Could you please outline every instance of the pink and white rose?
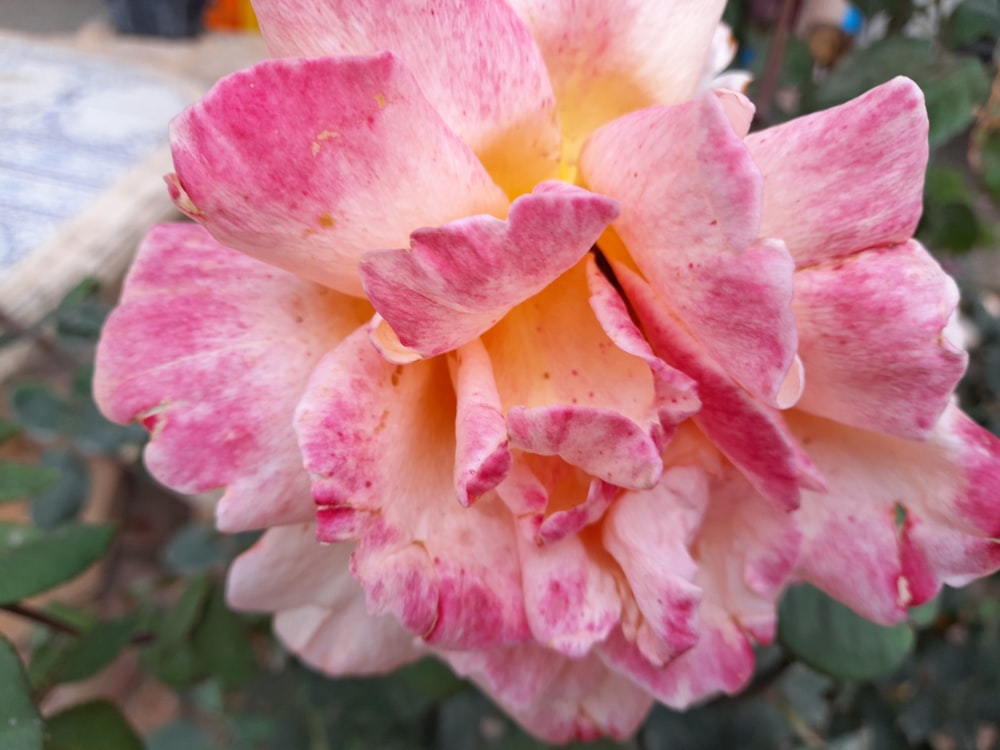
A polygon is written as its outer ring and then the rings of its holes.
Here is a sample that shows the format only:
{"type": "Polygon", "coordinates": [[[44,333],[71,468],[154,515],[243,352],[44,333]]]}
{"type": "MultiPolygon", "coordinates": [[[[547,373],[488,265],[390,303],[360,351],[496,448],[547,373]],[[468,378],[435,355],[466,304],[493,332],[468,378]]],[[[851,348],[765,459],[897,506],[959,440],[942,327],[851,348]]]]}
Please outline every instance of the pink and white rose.
{"type": "Polygon", "coordinates": [[[117,422],[139,420],[153,432],[146,463],[159,480],[185,493],[225,487],[216,515],[221,530],[269,529],[230,571],[229,600],[237,608],[273,612],[275,632],[294,653],[329,674],[373,674],[432,653],[477,683],[528,730],[550,741],[632,734],[654,699],[678,708],[744,686],[753,671],[753,645],[774,637],[776,597],[794,580],[811,582],[878,623],[894,623],[946,584],[960,584],[1000,568],[1000,443],[957,410],[951,398],[967,357],[950,337],[957,287],[912,236],[920,216],[928,119],[916,84],[898,78],[843,106],[748,135],[753,106],[720,74],[733,54],[718,0],[414,0],[400,4],[343,0],[256,0],[256,9],[272,59],[225,79],[172,123],[174,200],[197,224],[159,225],[144,242],[99,349],[95,390],[104,412],[117,422]]]}

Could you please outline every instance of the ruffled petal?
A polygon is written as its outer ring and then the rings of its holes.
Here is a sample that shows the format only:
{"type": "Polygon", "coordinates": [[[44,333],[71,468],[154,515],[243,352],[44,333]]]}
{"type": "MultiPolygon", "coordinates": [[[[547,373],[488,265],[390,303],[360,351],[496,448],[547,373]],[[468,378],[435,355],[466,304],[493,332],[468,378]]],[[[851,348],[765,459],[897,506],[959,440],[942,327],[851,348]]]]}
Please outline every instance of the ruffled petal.
{"type": "Polygon", "coordinates": [[[835,259],[868,248],[903,242],[912,236],[922,212],[924,173],[928,157],[928,122],[922,93],[914,82],[900,76],[843,105],[785,123],[748,136],[746,144],[765,177],[761,235],[782,238],[800,267],[835,259]]]}
{"type": "Polygon", "coordinates": [[[642,619],[629,628],[634,631],[631,638],[645,659],[660,667],[674,657],[692,647],[699,640],[697,611],[702,595],[700,588],[693,583],[698,568],[689,550],[708,503],[708,477],[702,469],[678,467],[667,471],[656,487],[647,491],[624,493],[611,510],[603,526],[603,545],[622,569],[642,619]]]}
{"type": "Polygon", "coordinates": [[[227,581],[227,598],[231,606],[239,610],[275,613],[274,630],[285,646],[315,668],[332,675],[376,674],[392,670],[419,657],[425,652],[415,637],[390,616],[371,617],[367,614],[363,589],[350,575],[349,564],[353,544],[320,545],[316,540],[314,523],[272,528],[249,550],[234,561],[227,581]]]}
{"type": "Polygon", "coordinates": [[[440,654],[458,673],[471,679],[531,733],[549,742],[563,743],[575,740],[593,740],[606,735],[623,741],[634,733],[652,705],[652,697],[629,679],[609,670],[595,657],[569,659],[536,644],[527,643],[513,647],[482,652],[446,653],[440,654]]]}
{"type": "Polygon", "coordinates": [[[972,422],[955,407],[948,408],[926,442],[913,442],[848,427],[802,413],[791,416],[790,425],[828,480],[830,494],[818,497],[805,492],[799,514],[806,539],[798,566],[800,575],[872,620],[888,624],[904,618],[909,607],[931,599],[945,582],[960,585],[1000,568],[1000,508],[996,499],[1000,490],[1000,440],[972,422]]]}
{"type": "Polygon", "coordinates": [[[216,509],[219,528],[234,531],[305,520],[311,516],[308,481],[292,430],[293,413],[315,363],[371,314],[369,305],[305,281],[222,246],[195,224],[174,224],[155,227],[143,242],[118,306],[107,321],[97,355],[94,388],[99,407],[110,419],[123,423],[139,419],[153,434],[145,455],[147,467],[162,483],[189,494],[224,486],[228,489],[216,509]]]}
{"type": "Polygon", "coordinates": [[[509,2],[527,24],[540,48],[552,80],[565,140],[564,161],[571,168],[585,138],[599,126],[634,110],[656,104],[671,104],[689,99],[703,83],[704,71],[709,67],[714,36],[725,3],[721,0],[624,0],[614,3],[591,0],[513,0],[509,2]]]}
{"type": "Polygon", "coordinates": [[[447,125],[480,156],[493,176],[514,195],[526,192],[536,183],[554,176],[559,154],[559,133],[555,113],[555,103],[545,64],[527,29],[502,0],[429,0],[402,3],[343,0],[255,0],[255,7],[267,47],[273,56],[299,56],[366,55],[388,50],[398,57],[414,75],[420,87],[447,125]]]}
{"type": "Polygon", "coordinates": [[[296,428],[318,507],[318,535],[323,541],[359,540],[352,561],[352,571],[365,588],[371,613],[391,612],[415,634],[444,648],[484,648],[523,640],[528,634],[521,590],[514,519],[492,492],[467,509],[459,503],[454,489],[455,435],[455,398],[445,360],[440,358],[402,367],[388,363],[369,345],[366,331],[359,330],[319,363],[296,415],[296,428]]]}
{"type": "Polygon", "coordinates": [[[955,283],[920,245],[913,241],[902,245],[867,251],[843,260],[810,267],[796,274],[794,307],[799,326],[801,356],[806,372],[806,386],[798,408],[854,426],[911,439],[926,437],[945,408],[955,386],[965,370],[967,356],[961,348],[948,339],[945,330],[960,298],[955,283]]]}
{"type": "Polygon", "coordinates": [[[730,379],[720,367],[708,358],[679,321],[666,308],[663,302],[643,280],[623,266],[616,266],[615,271],[654,349],[666,362],[694,379],[697,385],[703,408],[692,418],[722,452],[741,469],[755,488],[787,511],[798,507],[800,487],[823,490],[823,479],[785,425],[781,413],[757,401],[730,379]]]}
{"type": "Polygon", "coordinates": [[[475,339],[458,350],[457,355],[452,361],[457,401],[456,428],[456,451],[454,481],[458,500],[467,507],[477,498],[495,487],[507,476],[512,462],[505,421],[488,354],[479,339],[475,339]]]}
{"type": "Polygon", "coordinates": [[[410,249],[369,251],[361,260],[360,271],[367,296],[404,346],[427,358],[454,349],[490,329],[514,306],[542,290],[579,261],[619,212],[615,201],[563,183],[549,182],[536,186],[533,192],[514,201],[506,221],[490,216],[477,216],[459,220],[438,228],[417,230],[411,236],[410,249]]]}
{"type": "Polygon", "coordinates": [[[363,294],[356,264],[365,250],[407,246],[409,236],[416,228],[441,225],[460,217],[483,213],[504,216],[508,202],[473,153],[445,126],[407,70],[389,53],[373,57],[270,60],[221,80],[204,99],[172,121],[171,136],[176,174],[168,179],[176,204],[223,243],[306,278],[349,294],[363,294]]]}
{"type": "Polygon", "coordinates": [[[516,518],[524,539],[536,544],[552,544],[577,533],[600,520],[619,494],[617,487],[592,476],[556,456],[545,456],[514,450],[511,472],[497,487],[497,492],[516,518]]]}
{"type": "Polygon", "coordinates": [[[622,214],[613,225],[638,268],[689,328],[706,352],[751,394],[774,405],[793,362],[797,345],[795,321],[791,310],[793,263],[786,249],[777,241],[756,242],[760,217],[762,178],[717,96],[712,94],[679,106],[650,108],[609,123],[590,138],[581,158],[581,170],[589,187],[622,202],[622,214]]]}
{"type": "Polygon", "coordinates": [[[629,676],[668,706],[681,709],[720,692],[732,694],[743,688],[754,671],[753,641],[765,643],[773,638],[776,616],[774,602],[793,571],[801,538],[793,517],[758,495],[740,474],[725,463],[713,470],[711,460],[703,467],[692,465],[684,471],[709,471],[708,508],[690,548],[699,568],[693,582],[705,593],[698,609],[699,637],[696,644],[662,666],[650,660],[622,629],[613,633],[600,652],[607,665],[629,676]]]}
{"type": "Polygon", "coordinates": [[[589,306],[585,264],[580,263],[537,295],[518,306],[482,338],[493,360],[498,390],[506,410],[511,445],[541,455],[556,455],[605,481],[624,487],[645,488],[655,484],[662,467],[660,452],[668,434],[660,418],[664,394],[645,359],[618,348],[603,329],[589,306]]]}
{"type": "Polygon", "coordinates": [[[618,623],[621,612],[621,601],[615,578],[600,560],[594,558],[580,535],[571,535],[551,544],[538,545],[521,537],[520,551],[526,612],[534,639],[543,645],[569,657],[579,658],[588,654],[594,645],[603,641],[618,623]]]}
{"type": "Polygon", "coordinates": [[[643,689],[650,692],[657,700],[674,709],[685,709],[706,698],[721,693],[734,694],[743,688],[753,674],[755,663],[752,645],[743,631],[718,608],[705,604],[699,612],[700,636],[696,645],[661,667],[649,661],[635,644],[626,639],[620,630],[614,631],[599,651],[600,656],[608,667],[625,676],[643,689]]]}

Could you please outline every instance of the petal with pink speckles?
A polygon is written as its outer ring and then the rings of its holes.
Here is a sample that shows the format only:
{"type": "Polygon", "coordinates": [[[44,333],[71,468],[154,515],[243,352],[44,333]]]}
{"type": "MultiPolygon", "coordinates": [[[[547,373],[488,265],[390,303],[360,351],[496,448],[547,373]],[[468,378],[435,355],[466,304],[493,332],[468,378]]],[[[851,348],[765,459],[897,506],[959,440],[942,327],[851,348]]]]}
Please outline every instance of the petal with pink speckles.
{"type": "Polygon", "coordinates": [[[171,122],[171,141],[176,174],[168,179],[177,206],[206,227],[220,242],[309,279],[355,296],[363,293],[356,264],[366,250],[406,246],[411,233],[422,226],[437,226],[471,214],[505,215],[508,201],[473,153],[447,128],[399,60],[388,53],[370,57],[269,60],[223,79],[199,102],[171,122]]]}
{"type": "Polygon", "coordinates": [[[841,106],[799,118],[748,136],[746,143],[765,180],[761,235],[782,238],[800,267],[842,257],[864,249],[903,242],[911,238],[922,212],[924,173],[928,157],[928,122],[922,92],[914,82],[900,76],[841,106]]]}
{"type": "Polygon", "coordinates": [[[454,481],[458,500],[464,505],[469,505],[480,496],[496,487],[507,475],[511,466],[511,456],[505,421],[488,354],[478,338],[459,348],[452,367],[457,400],[456,427],[456,455],[454,471],[454,481]]]}
{"type": "Polygon", "coordinates": [[[538,642],[564,655],[575,658],[583,657],[597,644],[604,640],[618,622],[621,614],[621,601],[616,581],[604,560],[594,557],[579,535],[570,535],[550,544],[537,545],[532,541],[520,538],[520,551],[526,612],[533,636],[538,642]]]}
{"type": "Polygon", "coordinates": [[[523,538],[534,544],[552,544],[577,533],[600,520],[618,495],[618,487],[591,476],[581,469],[556,456],[544,456],[515,449],[512,453],[513,460],[510,473],[497,487],[497,492],[516,518],[523,538]]]}
{"type": "Polygon", "coordinates": [[[612,4],[595,0],[514,0],[510,2],[532,32],[551,75],[565,139],[567,162],[572,164],[584,139],[599,126],[634,110],[656,104],[669,104],[687,100],[702,87],[715,59],[713,44],[724,4],[721,0],[624,0],[612,4]]]}
{"type": "Polygon", "coordinates": [[[553,176],[559,155],[559,137],[553,93],[544,61],[526,28],[503,0],[425,0],[403,3],[344,0],[256,0],[255,7],[269,53],[282,57],[349,55],[367,55],[390,49],[406,65],[444,122],[478,154],[493,176],[514,195],[529,191],[532,185],[553,176]]]}
{"type": "Polygon", "coordinates": [[[507,411],[508,430],[512,445],[528,452],[558,456],[598,478],[620,486],[642,488],[654,485],[662,468],[660,452],[673,427],[663,417],[674,412],[688,414],[691,401],[692,381],[679,375],[671,386],[662,372],[654,372],[643,352],[632,353],[618,346],[601,325],[588,303],[586,264],[580,263],[536,296],[519,305],[482,338],[494,364],[498,392],[507,411]],[[677,399],[676,410],[668,401],[677,399]]]}
{"type": "Polygon", "coordinates": [[[227,600],[235,609],[275,613],[274,630],[287,647],[312,666],[333,675],[375,674],[387,671],[418,658],[424,653],[417,639],[391,616],[370,617],[366,611],[364,590],[350,575],[349,563],[353,545],[346,543],[324,546],[317,543],[315,524],[309,524],[272,528],[249,550],[234,561],[227,580],[227,600]]]}
{"type": "Polygon", "coordinates": [[[803,269],[796,274],[794,306],[801,340],[799,352],[806,371],[806,386],[798,408],[854,426],[911,439],[923,438],[931,431],[965,369],[967,354],[947,338],[945,329],[958,303],[958,288],[920,244],[910,243],[863,252],[848,258],[803,269]]]}
{"type": "Polygon", "coordinates": [[[573,740],[590,741],[605,735],[624,740],[635,732],[653,703],[649,694],[630,680],[608,669],[594,656],[570,659],[534,643],[487,651],[440,654],[457,672],[471,679],[531,733],[551,743],[565,743],[573,740]]]}
{"type": "Polygon", "coordinates": [[[909,607],[930,600],[945,582],[959,585],[1000,568],[1000,516],[995,509],[995,500],[1000,484],[1000,441],[950,406],[926,441],[913,442],[848,427],[824,419],[798,414],[789,419],[794,433],[803,442],[828,481],[830,494],[818,497],[805,492],[800,513],[805,539],[799,566],[800,575],[870,619],[887,624],[901,620],[909,607]]]}
{"type": "Polygon", "coordinates": [[[786,248],[777,240],[758,241],[763,179],[718,97],[709,93],[698,100],[671,107],[651,107],[611,122],[590,137],[581,158],[581,171],[589,188],[620,200],[623,212],[613,226],[638,268],[688,328],[704,350],[756,398],[784,408],[778,397],[793,366],[798,341],[791,307],[794,264],[786,248]]]}
{"type": "Polygon", "coordinates": [[[463,507],[454,488],[455,434],[455,397],[446,362],[441,357],[402,367],[389,364],[370,346],[366,331],[359,330],[319,363],[296,413],[296,428],[318,509],[318,536],[323,541],[357,540],[351,570],[364,587],[372,614],[392,613],[414,633],[443,648],[484,648],[518,641],[529,635],[524,613],[513,516],[493,492],[480,497],[472,507],[463,507]]]}
{"type": "Polygon", "coordinates": [[[758,495],[740,474],[724,463],[714,467],[711,460],[702,467],[696,461],[686,471],[708,471],[708,508],[690,546],[698,568],[693,582],[705,592],[698,609],[699,638],[693,646],[662,666],[650,660],[622,629],[614,632],[600,652],[607,665],[629,676],[668,706],[681,709],[718,693],[732,694],[743,688],[754,671],[753,641],[767,644],[773,637],[776,622],[775,601],[793,571],[801,538],[793,517],[758,495]]]}
{"type": "Polygon", "coordinates": [[[147,467],[159,480],[181,492],[196,493],[223,486],[228,489],[217,507],[217,524],[228,532],[309,519],[312,513],[308,482],[292,430],[293,413],[315,363],[372,314],[368,304],[333,292],[221,246],[196,224],[168,224],[155,227],[144,242],[125,285],[121,303],[106,323],[96,360],[95,396],[103,412],[116,422],[142,421],[154,434],[145,454],[147,467]]]}
{"type": "Polygon", "coordinates": [[[617,203],[612,200],[557,181],[537,185],[532,193],[515,200],[505,221],[491,216],[468,217],[440,227],[417,230],[412,236],[409,249],[368,251],[361,259],[360,273],[368,297],[403,345],[427,358],[451,350],[487,331],[516,305],[543,290],[550,283],[581,260],[607,226],[618,214],[617,203]]]}
{"type": "Polygon", "coordinates": [[[823,490],[823,479],[784,423],[781,412],[757,401],[730,379],[718,365],[711,361],[651,288],[635,274],[622,266],[616,266],[615,271],[656,353],[669,364],[693,378],[697,384],[703,408],[692,418],[726,456],[742,470],[757,490],[787,510],[798,507],[801,487],[823,490]]]}
{"type": "Polygon", "coordinates": [[[693,646],[700,638],[696,613],[702,596],[700,588],[693,583],[698,568],[689,550],[708,502],[708,477],[701,468],[680,466],[669,469],[655,488],[645,491],[624,493],[609,512],[602,530],[603,545],[621,567],[642,619],[634,625],[636,646],[646,659],[659,666],[693,646]]]}

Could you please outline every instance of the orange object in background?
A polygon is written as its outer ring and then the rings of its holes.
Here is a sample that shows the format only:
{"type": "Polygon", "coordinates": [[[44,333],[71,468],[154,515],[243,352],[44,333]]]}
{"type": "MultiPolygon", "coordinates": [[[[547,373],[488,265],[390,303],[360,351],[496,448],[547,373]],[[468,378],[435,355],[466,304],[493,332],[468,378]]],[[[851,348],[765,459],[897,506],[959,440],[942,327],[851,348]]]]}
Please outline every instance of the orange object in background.
{"type": "Polygon", "coordinates": [[[243,30],[258,29],[257,19],[251,6],[250,0],[210,0],[203,14],[203,22],[206,29],[219,30],[243,30]]]}

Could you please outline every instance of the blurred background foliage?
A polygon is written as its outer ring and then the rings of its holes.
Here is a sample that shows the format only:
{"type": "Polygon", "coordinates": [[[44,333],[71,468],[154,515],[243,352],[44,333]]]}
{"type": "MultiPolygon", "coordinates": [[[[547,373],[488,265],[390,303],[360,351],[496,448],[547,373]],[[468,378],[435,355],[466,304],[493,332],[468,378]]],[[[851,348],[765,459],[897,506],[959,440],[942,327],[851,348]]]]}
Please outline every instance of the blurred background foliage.
{"type": "MultiPolygon", "coordinates": [[[[257,750],[466,749],[522,750],[545,747],[520,731],[472,687],[430,659],[379,679],[326,679],[297,662],[270,637],[268,618],[231,613],[224,604],[223,585],[226,565],[254,540],[254,535],[220,536],[209,525],[210,512],[163,489],[147,476],[140,460],[145,430],[109,424],[97,411],[90,392],[93,349],[115,293],[84,281],[47,317],[28,329],[4,319],[0,347],[29,339],[38,351],[37,361],[7,388],[0,416],[0,509],[26,507],[26,516],[0,515],[0,616],[29,625],[14,642],[0,638],[0,747],[4,750],[257,750]],[[115,478],[108,512],[95,514],[90,505],[110,469],[115,478]],[[85,597],[47,597],[82,575],[90,580],[85,597]]],[[[997,243],[1000,194],[1000,80],[997,76],[1000,0],[937,1],[879,0],[825,4],[825,14],[794,0],[729,1],[725,16],[740,44],[737,63],[757,76],[749,92],[758,106],[758,128],[835,105],[901,73],[918,81],[927,96],[932,153],[919,236],[961,283],[971,362],[960,392],[964,408],[996,433],[1000,428],[1000,272],[991,253],[997,243]]],[[[959,591],[947,590],[894,629],[872,625],[811,587],[795,587],[781,600],[778,642],[759,650],[758,673],[743,695],[719,698],[683,714],[656,707],[635,739],[619,744],[604,740],[589,747],[670,750],[833,748],[840,750],[987,750],[1000,747],[1000,579],[993,577],[959,591]]]]}

